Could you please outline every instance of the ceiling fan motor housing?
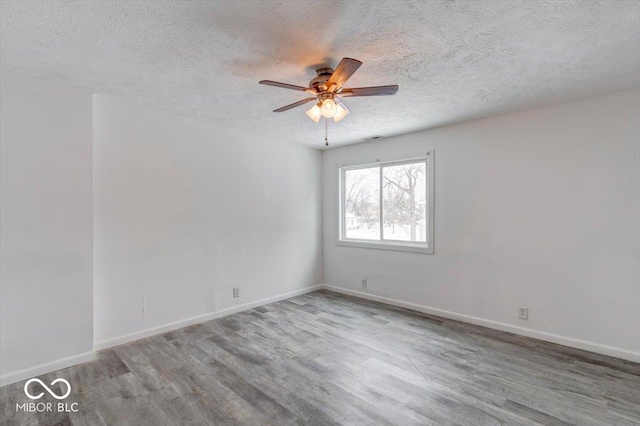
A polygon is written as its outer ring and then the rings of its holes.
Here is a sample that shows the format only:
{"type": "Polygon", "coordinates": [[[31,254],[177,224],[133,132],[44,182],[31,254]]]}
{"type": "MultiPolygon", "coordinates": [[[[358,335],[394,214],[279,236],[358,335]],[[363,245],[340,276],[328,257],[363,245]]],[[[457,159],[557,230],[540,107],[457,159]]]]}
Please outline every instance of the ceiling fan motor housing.
{"type": "Polygon", "coordinates": [[[309,87],[314,89],[319,92],[326,91],[327,87],[326,88],[326,83],[330,78],[334,71],[332,68],[321,68],[316,71],[318,76],[310,81],[309,87]]]}

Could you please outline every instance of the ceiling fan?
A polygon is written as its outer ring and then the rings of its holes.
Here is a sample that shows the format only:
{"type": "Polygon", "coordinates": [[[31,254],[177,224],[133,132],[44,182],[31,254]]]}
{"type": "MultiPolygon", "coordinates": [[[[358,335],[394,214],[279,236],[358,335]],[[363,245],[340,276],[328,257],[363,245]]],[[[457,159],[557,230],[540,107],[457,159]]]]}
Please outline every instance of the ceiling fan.
{"type": "Polygon", "coordinates": [[[343,58],[336,69],[326,68],[317,69],[317,76],[309,82],[309,87],[294,85],[268,80],[263,80],[258,83],[283,88],[310,93],[312,96],[277,109],[273,112],[282,112],[315,101],[314,106],[305,113],[314,121],[319,122],[321,116],[338,122],[351,112],[340,97],[369,96],[394,95],[398,90],[398,85],[393,85],[355,88],[343,88],[346,82],[363,63],[353,58],[343,58]]]}

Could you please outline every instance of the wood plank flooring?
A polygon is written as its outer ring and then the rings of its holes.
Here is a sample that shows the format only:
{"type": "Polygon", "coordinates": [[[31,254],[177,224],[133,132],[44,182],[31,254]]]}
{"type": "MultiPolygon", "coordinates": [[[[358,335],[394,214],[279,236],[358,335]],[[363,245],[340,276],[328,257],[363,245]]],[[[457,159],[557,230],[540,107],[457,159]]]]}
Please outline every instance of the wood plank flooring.
{"type": "MultiPolygon", "coordinates": [[[[2,425],[72,424],[77,425],[388,425],[530,425],[640,425],[640,364],[633,363],[332,293],[323,290],[99,352],[99,360],[39,377],[47,385],[56,378],[66,378],[73,389],[65,403],[78,402],[78,413],[16,413],[16,405],[28,402],[22,382],[0,388],[0,418],[2,425]]],[[[38,402],[57,402],[47,392],[38,402]]],[[[37,385],[31,385],[32,393],[38,393],[37,385]]]]}

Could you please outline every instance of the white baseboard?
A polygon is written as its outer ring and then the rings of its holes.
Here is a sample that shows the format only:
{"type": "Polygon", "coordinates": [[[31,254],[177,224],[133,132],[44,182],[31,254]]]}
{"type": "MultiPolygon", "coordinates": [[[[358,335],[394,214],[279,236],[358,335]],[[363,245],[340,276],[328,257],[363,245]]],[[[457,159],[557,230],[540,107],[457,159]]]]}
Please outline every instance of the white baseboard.
{"type": "Polygon", "coordinates": [[[581,340],[499,322],[457,313],[408,302],[398,300],[325,284],[321,288],[339,293],[408,309],[449,319],[455,320],[524,336],[579,349],[635,362],[640,362],[640,352],[633,351],[592,342],[581,340]]]}
{"type": "Polygon", "coordinates": [[[119,337],[99,342],[94,343],[94,352],[89,352],[62,359],[39,365],[30,368],[0,376],[0,387],[30,378],[62,369],[94,360],[98,351],[130,342],[155,335],[182,328],[191,325],[222,317],[275,302],[322,289],[322,285],[315,285],[279,295],[243,304],[207,314],[194,317],[119,337]]]}
{"type": "Polygon", "coordinates": [[[92,361],[96,358],[95,352],[88,352],[60,359],[47,363],[42,364],[15,372],[0,376],[0,386],[4,386],[44,374],[74,366],[80,364],[92,361]]]}
{"type": "MultiPolygon", "coordinates": [[[[640,353],[606,345],[581,340],[516,326],[421,305],[338,287],[326,284],[321,284],[228,308],[215,312],[194,317],[119,337],[95,343],[93,351],[97,351],[199,323],[219,318],[300,295],[324,289],[356,297],[459,321],[559,344],[566,346],[636,362],[640,362],[640,353]]],[[[94,360],[96,356],[96,352],[87,352],[81,354],[57,360],[0,376],[0,386],[5,386],[23,380],[94,360]]]]}
{"type": "Polygon", "coordinates": [[[97,351],[128,343],[133,341],[186,327],[190,325],[196,324],[219,318],[239,312],[269,304],[300,295],[320,290],[324,286],[320,285],[315,285],[279,295],[235,306],[210,313],[197,316],[141,331],[94,343],[94,351],[97,351]]]}

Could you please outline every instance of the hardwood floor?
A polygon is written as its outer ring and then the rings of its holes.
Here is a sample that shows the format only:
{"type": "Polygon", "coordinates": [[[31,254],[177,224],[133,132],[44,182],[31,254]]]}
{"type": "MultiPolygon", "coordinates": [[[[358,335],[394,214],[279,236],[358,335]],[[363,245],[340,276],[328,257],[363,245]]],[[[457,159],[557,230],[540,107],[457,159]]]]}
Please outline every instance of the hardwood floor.
{"type": "MultiPolygon", "coordinates": [[[[31,401],[25,396],[22,382],[0,388],[1,425],[25,424],[124,425],[372,425],[523,424],[640,425],[640,364],[633,363],[332,293],[323,290],[99,352],[99,360],[39,377],[47,385],[57,378],[68,379],[73,390],[64,403],[78,402],[77,413],[16,413],[16,405],[31,401]]],[[[57,402],[46,391],[43,398],[34,402],[57,402]]],[[[30,385],[32,394],[42,391],[37,384],[30,385]]],[[[65,390],[59,383],[52,388],[62,395],[65,390]]]]}

